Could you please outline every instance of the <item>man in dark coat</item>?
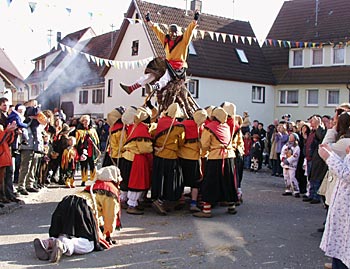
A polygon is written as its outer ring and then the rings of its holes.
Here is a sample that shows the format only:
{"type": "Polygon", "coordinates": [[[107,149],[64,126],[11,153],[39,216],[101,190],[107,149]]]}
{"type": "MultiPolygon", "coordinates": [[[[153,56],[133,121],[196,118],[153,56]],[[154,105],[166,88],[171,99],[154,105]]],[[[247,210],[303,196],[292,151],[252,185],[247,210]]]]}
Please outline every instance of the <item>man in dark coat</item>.
{"type": "Polygon", "coordinates": [[[313,115],[309,120],[311,127],[311,132],[308,137],[306,141],[306,146],[305,150],[307,162],[308,180],[310,184],[309,197],[302,200],[314,204],[316,204],[321,202],[320,196],[317,193],[323,179],[328,169],[327,165],[319,155],[318,152],[318,147],[321,143],[326,133],[326,130],[322,123],[320,115],[313,115]]]}

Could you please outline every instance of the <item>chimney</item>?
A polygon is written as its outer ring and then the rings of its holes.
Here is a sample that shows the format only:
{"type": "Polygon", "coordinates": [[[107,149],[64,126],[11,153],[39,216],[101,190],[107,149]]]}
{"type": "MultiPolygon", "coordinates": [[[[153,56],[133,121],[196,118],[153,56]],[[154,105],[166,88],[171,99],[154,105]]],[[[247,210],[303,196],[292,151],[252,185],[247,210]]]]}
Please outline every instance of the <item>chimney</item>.
{"type": "Polygon", "coordinates": [[[192,0],[191,3],[191,7],[189,8],[193,11],[198,10],[201,14],[202,8],[202,1],[200,0],[192,0]]]}
{"type": "Polygon", "coordinates": [[[60,43],[61,41],[61,32],[57,32],[57,40],[56,38],[57,43],[60,43]]]}

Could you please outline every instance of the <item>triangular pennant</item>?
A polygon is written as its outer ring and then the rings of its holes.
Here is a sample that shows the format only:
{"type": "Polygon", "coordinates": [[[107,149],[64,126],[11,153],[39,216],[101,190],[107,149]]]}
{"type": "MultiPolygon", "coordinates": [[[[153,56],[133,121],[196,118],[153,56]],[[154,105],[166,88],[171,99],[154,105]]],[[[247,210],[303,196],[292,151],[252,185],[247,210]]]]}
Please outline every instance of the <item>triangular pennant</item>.
{"type": "Polygon", "coordinates": [[[130,18],[126,18],[129,22],[130,24],[134,24],[134,21],[130,18]]]}
{"type": "Polygon", "coordinates": [[[166,24],[161,24],[164,28],[168,30],[169,26],[166,24]]]}
{"type": "Polygon", "coordinates": [[[93,12],[88,12],[88,14],[90,18],[91,20],[93,16],[93,12]]]}
{"type": "Polygon", "coordinates": [[[314,47],[315,49],[316,43],[313,42],[312,45],[313,49],[314,47]]]}
{"type": "Polygon", "coordinates": [[[222,37],[224,44],[226,42],[226,38],[227,34],[225,33],[221,33],[221,37],[222,37]]]}
{"type": "Polygon", "coordinates": [[[205,31],[201,30],[199,30],[200,35],[202,39],[204,39],[205,33],[205,31]]]}
{"type": "Polygon", "coordinates": [[[86,58],[89,63],[91,60],[90,55],[86,53],[83,53],[83,54],[86,58]]]}
{"type": "Polygon", "coordinates": [[[72,54],[72,48],[71,48],[67,46],[66,45],[67,52],[70,54],[72,54]]]}
{"type": "Polygon", "coordinates": [[[32,14],[35,10],[36,6],[36,4],[38,3],[34,2],[30,2],[28,3],[30,8],[32,14]]]}
{"type": "Polygon", "coordinates": [[[219,41],[219,39],[220,33],[214,32],[215,36],[217,41],[219,41]]]}
{"type": "Polygon", "coordinates": [[[247,39],[250,46],[252,42],[252,37],[248,36],[246,37],[247,39]]]}
{"type": "Polygon", "coordinates": [[[300,42],[295,42],[295,45],[298,49],[300,45],[300,42]]]}
{"type": "Polygon", "coordinates": [[[109,61],[108,59],[103,59],[105,65],[108,67],[110,66],[109,61]]]}
{"type": "Polygon", "coordinates": [[[257,42],[257,38],[255,37],[253,38],[254,42],[258,43],[257,42]]]}
{"type": "Polygon", "coordinates": [[[282,41],[281,40],[277,40],[277,41],[279,45],[280,48],[281,46],[282,41]]]}
{"type": "Polygon", "coordinates": [[[272,45],[272,39],[268,39],[268,42],[271,47],[272,45]]]}
{"type": "Polygon", "coordinates": [[[213,41],[214,39],[214,32],[210,31],[207,31],[207,32],[211,38],[213,41]]]}
{"type": "Polygon", "coordinates": [[[104,63],[104,59],[100,58],[99,59],[99,63],[101,67],[104,63]]]}
{"type": "Polygon", "coordinates": [[[304,45],[304,42],[300,41],[302,42],[299,42],[300,47],[301,49],[304,45]]]}
{"type": "Polygon", "coordinates": [[[192,37],[195,38],[197,37],[198,31],[199,30],[195,29],[194,28],[192,37]]]}
{"type": "Polygon", "coordinates": [[[9,6],[10,6],[12,2],[12,0],[7,0],[8,7],[9,6]]]}
{"type": "Polygon", "coordinates": [[[93,63],[96,63],[96,59],[95,56],[90,55],[91,59],[93,63]]]}
{"type": "Polygon", "coordinates": [[[245,44],[245,37],[244,36],[240,36],[240,38],[243,44],[245,44]]]}
{"type": "Polygon", "coordinates": [[[277,45],[277,41],[275,40],[273,40],[273,44],[275,48],[277,45]]]}
{"type": "Polygon", "coordinates": [[[66,8],[66,10],[68,13],[68,15],[70,15],[72,10],[71,8],[66,8]]]}
{"type": "Polygon", "coordinates": [[[287,43],[284,39],[283,42],[284,47],[287,47],[287,43]]]}
{"type": "Polygon", "coordinates": [[[308,44],[308,42],[304,42],[304,47],[307,48],[308,44]]]}
{"type": "Polygon", "coordinates": [[[234,35],[236,43],[240,42],[239,41],[239,36],[238,35],[234,35]]]}
{"type": "Polygon", "coordinates": [[[234,35],[230,34],[228,35],[231,41],[232,44],[233,42],[233,36],[234,35]]]}

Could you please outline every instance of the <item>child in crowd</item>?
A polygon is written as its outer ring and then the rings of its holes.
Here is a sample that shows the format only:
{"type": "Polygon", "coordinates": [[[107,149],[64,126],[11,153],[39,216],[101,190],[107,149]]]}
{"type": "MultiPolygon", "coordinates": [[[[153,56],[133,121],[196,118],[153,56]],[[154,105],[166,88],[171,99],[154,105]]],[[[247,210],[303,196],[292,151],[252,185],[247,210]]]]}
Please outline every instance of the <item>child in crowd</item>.
{"type": "Polygon", "coordinates": [[[253,141],[250,152],[251,162],[251,166],[250,168],[252,172],[257,172],[259,169],[259,162],[262,151],[262,149],[260,141],[260,137],[258,134],[254,134],[252,138],[253,138],[253,141]]]}
{"type": "Polygon", "coordinates": [[[298,164],[298,160],[300,155],[300,149],[298,145],[299,136],[295,133],[290,133],[288,142],[282,147],[280,158],[281,160],[281,165],[283,169],[283,174],[286,188],[284,193],[282,195],[286,196],[290,195],[294,195],[296,198],[300,197],[299,185],[296,176],[296,169],[298,164]]]}
{"type": "Polygon", "coordinates": [[[244,135],[243,142],[244,140],[244,169],[249,169],[251,164],[250,152],[252,145],[252,140],[251,136],[249,132],[246,132],[244,135]]]}
{"type": "Polygon", "coordinates": [[[76,138],[71,136],[68,139],[68,146],[63,152],[61,164],[62,172],[63,175],[62,178],[65,182],[66,187],[69,188],[73,188],[75,187],[74,182],[74,177],[77,161],[79,160],[79,156],[77,151],[75,147],[76,142],[76,138]]]}
{"type": "MultiPolygon", "coordinates": [[[[28,124],[24,123],[25,119],[25,115],[24,114],[26,110],[26,108],[24,105],[18,104],[14,107],[16,108],[12,110],[7,119],[7,124],[9,124],[15,121],[19,130],[19,132],[17,132],[21,134],[21,143],[27,145],[28,143],[28,139],[29,139],[27,130],[28,126],[28,124]]],[[[19,135],[17,133],[15,139],[17,139],[17,135],[19,135]]]]}

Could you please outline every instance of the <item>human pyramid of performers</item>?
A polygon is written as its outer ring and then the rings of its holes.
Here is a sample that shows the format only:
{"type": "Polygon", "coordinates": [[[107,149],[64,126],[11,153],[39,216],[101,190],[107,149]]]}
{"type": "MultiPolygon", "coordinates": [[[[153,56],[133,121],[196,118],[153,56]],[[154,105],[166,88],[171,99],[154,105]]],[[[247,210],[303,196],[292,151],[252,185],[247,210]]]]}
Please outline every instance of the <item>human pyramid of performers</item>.
{"type": "MultiPolygon", "coordinates": [[[[53,213],[49,232],[50,238],[43,240],[36,238],[34,242],[35,253],[39,259],[58,262],[63,254],[70,256],[74,253],[82,254],[111,247],[116,243],[111,237],[116,228],[120,228],[120,214],[123,207],[129,215],[144,215],[144,207],[149,205],[160,215],[168,215],[172,210],[187,207],[194,217],[203,218],[212,218],[211,206],[219,203],[227,208],[227,214],[237,214],[236,206],[242,203],[241,179],[238,170],[243,171],[243,166],[238,169],[238,163],[243,164],[244,144],[240,125],[243,120],[237,113],[234,103],[225,102],[218,106],[199,107],[191,97],[185,85],[186,77],[188,47],[200,14],[195,11],[194,18],[182,35],[177,25],[170,25],[167,35],[151,21],[149,13],[145,17],[146,22],[154,31],[164,46],[166,54],[166,59],[157,58],[149,63],[143,76],[130,86],[119,84],[129,95],[138,88],[145,87],[148,95],[143,106],[137,107],[117,107],[108,113],[107,120],[109,127],[109,135],[102,167],[95,172],[92,158],[97,142],[96,136],[89,127],[88,118],[80,120],[87,127],[77,131],[77,141],[87,141],[85,151],[78,152],[84,142],[77,144],[77,154],[72,154],[80,157],[80,162],[84,163],[91,160],[90,171],[91,184],[85,185],[88,179],[87,164],[82,169],[82,185],[84,189],[74,195],[64,197],[53,213]],[[185,200],[185,187],[189,188],[188,196],[189,204],[185,200]],[[152,97],[156,97],[157,106],[152,104],[152,97]]],[[[70,180],[67,186],[74,187],[74,178],[70,180]]]]}

